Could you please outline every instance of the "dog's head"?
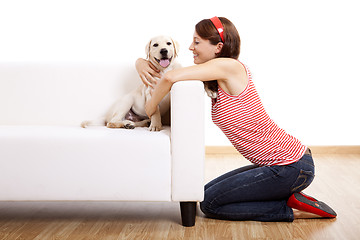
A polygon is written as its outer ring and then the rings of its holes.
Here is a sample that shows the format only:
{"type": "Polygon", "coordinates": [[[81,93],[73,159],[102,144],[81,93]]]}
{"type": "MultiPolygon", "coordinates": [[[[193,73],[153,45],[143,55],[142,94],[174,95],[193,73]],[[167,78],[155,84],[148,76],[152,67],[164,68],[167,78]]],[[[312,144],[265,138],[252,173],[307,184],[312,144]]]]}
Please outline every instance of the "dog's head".
{"type": "Polygon", "coordinates": [[[149,60],[156,66],[160,69],[164,69],[170,66],[171,63],[177,56],[179,49],[178,43],[171,38],[166,36],[158,36],[153,38],[152,38],[146,46],[146,49],[145,49],[148,60],[149,60]]]}

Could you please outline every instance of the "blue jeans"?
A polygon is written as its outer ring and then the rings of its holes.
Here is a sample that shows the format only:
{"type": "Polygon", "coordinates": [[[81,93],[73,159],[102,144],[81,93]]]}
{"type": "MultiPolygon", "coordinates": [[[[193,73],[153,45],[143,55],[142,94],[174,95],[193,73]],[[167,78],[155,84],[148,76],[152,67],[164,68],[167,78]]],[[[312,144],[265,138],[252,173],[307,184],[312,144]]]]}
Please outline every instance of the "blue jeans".
{"type": "Polygon", "coordinates": [[[300,160],[289,165],[279,166],[261,166],[251,165],[234,170],[219,177],[208,183],[205,187],[205,194],[204,201],[200,203],[201,209],[205,215],[211,218],[230,220],[278,221],[286,221],[290,222],[294,220],[293,210],[287,206],[287,200],[293,193],[301,191],[310,185],[314,178],[314,164],[311,154],[305,154],[300,160]]]}

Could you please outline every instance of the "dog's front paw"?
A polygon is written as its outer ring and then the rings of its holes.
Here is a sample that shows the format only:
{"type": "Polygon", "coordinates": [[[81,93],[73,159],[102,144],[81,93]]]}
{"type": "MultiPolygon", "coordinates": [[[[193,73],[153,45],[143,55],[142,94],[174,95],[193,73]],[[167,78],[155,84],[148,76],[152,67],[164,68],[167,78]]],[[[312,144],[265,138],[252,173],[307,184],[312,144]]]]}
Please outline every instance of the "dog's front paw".
{"type": "Polygon", "coordinates": [[[151,123],[149,127],[149,130],[152,131],[161,131],[163,129],[161,123],[160,125],[154,124],[151,123]]]}

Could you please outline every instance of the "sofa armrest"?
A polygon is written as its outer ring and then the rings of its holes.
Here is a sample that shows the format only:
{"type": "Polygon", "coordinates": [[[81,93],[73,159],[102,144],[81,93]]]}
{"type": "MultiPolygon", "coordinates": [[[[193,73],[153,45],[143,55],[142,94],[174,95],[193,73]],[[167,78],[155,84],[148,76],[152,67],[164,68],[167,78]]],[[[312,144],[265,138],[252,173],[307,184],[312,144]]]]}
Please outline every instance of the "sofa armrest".
{"type": "Polygon", "coordinates": [[[202,201],[204,196],[204,160],[205,156],[204,143],[204,87],[202,81],[182,81],[174,84],[171,90],[171,141],[172,163],[172,201],[202,201]]]}

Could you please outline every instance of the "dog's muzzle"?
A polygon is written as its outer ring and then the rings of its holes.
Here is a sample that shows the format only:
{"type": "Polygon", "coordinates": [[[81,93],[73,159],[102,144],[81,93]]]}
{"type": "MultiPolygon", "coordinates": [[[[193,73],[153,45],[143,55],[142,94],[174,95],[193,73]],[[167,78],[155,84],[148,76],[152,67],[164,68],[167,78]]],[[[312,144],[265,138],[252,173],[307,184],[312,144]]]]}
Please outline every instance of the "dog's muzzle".
{"type": "Polygon", "coordinates": [[[168,67],[170,65],[172,58],[172,57],[170,58],[164,57],[160,59],[158,59],[154,57],[154,58],[160,65],[161,66],[164,68],[168,67]]]}

